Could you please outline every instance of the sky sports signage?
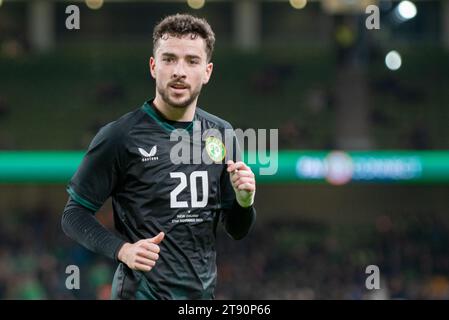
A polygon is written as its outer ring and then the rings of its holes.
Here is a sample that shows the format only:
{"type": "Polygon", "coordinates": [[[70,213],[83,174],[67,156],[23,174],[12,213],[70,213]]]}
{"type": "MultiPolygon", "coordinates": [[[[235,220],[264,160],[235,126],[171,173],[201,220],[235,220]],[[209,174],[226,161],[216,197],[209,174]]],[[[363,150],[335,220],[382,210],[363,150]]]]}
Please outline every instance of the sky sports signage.
{"type": "Polygon", "coordinates": [[[325,157],[308,155],[300,156],[297,161],[296,166],[296,173],[299,179],[304,180],[325,180],[330,183],[336,185],[340,185],[345,184],[351,181],[407,181],[419,179],[423,173],[422,163],[420,157],[416,155],[407,155],[403,156],[397,155],[379,155],[374,154],[350,155],[349,153],[338,151],[328,153],[325,157]]]}
{"type": "MultiPolygon", "coordinates": [[[[275,152],[270,152],[261,158],[261,154],[256,152],[245,152],[242,159],[249,164],[256,176],[256,180],[259,184],[278,183],[325,183],[335,185],[344,185],[350,183],[387,183],[428,184],[449,184],[449,150],[433,151],[297,151],[286,150],[275,152]],[[273,174],[260,174],[270,168],[277,168],[273,174]]],[[[0,184],[29,183],[33,184],[46,183],[67,183],[81,162],[84,152],[80,151],[0,151],[0,184]]],[[[140,151],[142,159],[149,159],[154,162],[159,153],[156,148],[140,151]]]]}
{"type": "Polygon", "coordinates": [[[384,182],[424,183],[433,182],[444,182],[449,183],[449,153],[444,151],[413,152],[395,151],[364,152],[362,151],[347,152],[339,151],[332,151],[330,152],[314,152],[298,154],[295,166],[295,171],[297,179],[307,181],[327,182],[334,185],[342,185],[351,182],[369,183],[384,182]]]}

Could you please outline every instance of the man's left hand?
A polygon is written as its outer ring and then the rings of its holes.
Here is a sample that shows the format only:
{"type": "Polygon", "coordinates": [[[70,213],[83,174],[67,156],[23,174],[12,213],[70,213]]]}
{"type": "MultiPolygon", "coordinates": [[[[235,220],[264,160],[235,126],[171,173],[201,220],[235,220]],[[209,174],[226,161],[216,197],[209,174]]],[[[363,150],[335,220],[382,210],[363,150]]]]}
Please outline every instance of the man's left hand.
{"type": "Polygon", "coordinates": [[[244,163],[240,161],[233,163],[235,162],[229,159],[227,162],[228,167],[226,168],[230,175],[230,179],[236,195],[236,199],[240,206],[245,208],[251,206],[254,202],[254,198],[256,189],[255,176],[251,169],[244,163]]]}

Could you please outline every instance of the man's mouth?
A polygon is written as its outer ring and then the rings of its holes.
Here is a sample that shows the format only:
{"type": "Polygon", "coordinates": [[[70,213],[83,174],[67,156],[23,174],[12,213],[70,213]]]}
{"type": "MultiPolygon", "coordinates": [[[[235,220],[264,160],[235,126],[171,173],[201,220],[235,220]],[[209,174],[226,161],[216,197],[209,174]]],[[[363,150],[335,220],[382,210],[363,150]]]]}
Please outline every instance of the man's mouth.
{"type": "Polygon", "coordinates": [[[179,90],[187,89],[188,87],[187,85],[179,83],[174,83],[176,84],[171,84],[170,87],[174,89],[179,90]]]}

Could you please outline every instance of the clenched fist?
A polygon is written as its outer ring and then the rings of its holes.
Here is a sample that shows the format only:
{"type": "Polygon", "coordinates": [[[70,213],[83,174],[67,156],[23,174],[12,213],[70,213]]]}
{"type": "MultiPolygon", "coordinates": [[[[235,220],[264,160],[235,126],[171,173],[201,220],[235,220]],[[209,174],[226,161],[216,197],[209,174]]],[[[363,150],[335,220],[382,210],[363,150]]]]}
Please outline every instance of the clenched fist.
{"type": "Polygon", "coordinates": [[[231,182],[235,192],[237,201],[241,207],[248,207],[253,205],[256,188],[255,176],[251,169],[244,163],[240,161],[234,163],[231,159],[227,163],[228,167],[226,168],[230,175],[231,182]]]}
{"type": "Polygon", "coordinates": [[[156,236],[149,239],[143,239],[133,244],[129,243],[124,244],[119,251],[118,255],[118,259],[124,263],[130,268],[134,270],[144,271],[148,272],[154,267],[159,257],[160,248],[159,245],[164,238],[165,234],[161,232],[156,236]]]}

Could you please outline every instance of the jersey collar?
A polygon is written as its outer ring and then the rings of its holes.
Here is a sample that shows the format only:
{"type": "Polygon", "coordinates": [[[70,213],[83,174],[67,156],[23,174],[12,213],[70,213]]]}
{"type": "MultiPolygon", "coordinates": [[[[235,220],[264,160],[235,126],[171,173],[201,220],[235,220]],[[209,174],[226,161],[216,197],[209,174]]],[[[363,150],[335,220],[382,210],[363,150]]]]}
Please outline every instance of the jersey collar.
{"type": "MultiPolygon", "coordinates": [[[[153,100],[149,100],[144,103],[142,107],[143,111],[149,115],[152,118],[164,129],[169,132],[171,132],[176,129],[174,126],[167,122],[165,118],[164,118],[155,111],[151,104],[152,104],[153,100]]],[[[193,121],[185,128],[188,132],[192,132],[193,128],[193,121]]],[[[194,119],[192,120],[196,120],[196,111],[194,117],[194,119]]]]}

